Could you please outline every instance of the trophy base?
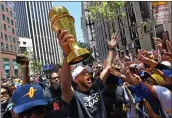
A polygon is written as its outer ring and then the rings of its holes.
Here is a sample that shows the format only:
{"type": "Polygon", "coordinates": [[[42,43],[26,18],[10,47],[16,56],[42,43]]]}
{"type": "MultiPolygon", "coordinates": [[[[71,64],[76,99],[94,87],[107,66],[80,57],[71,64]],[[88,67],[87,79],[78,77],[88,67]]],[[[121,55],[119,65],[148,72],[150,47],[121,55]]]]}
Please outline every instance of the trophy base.
{"type": "Polygon", "coordinates": [[[70,52],[67,56],[67,62],[71,65],[76,64],[84,60],[90,56],[90,52],[85,48],[80,48],[72,50],[72,52],[70,52]]]}

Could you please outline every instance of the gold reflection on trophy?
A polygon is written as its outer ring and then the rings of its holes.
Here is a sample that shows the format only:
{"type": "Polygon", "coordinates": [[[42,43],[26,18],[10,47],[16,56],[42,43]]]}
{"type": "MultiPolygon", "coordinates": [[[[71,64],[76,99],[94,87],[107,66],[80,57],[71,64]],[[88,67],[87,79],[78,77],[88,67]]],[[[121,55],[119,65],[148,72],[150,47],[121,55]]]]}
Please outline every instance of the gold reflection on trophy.
{"type": "Polygon", "coordinates": [[[51,26],[54,31],[55,31],[56,33],[57,29],[66,30],[68,31],[68,34],[73,35],[75,39],[71,39],[67,41],[69,44],[69,50],[71,51],[67,52],[67,60],[70,65],[78,63],[82,61],[90,56],[90,52],[85,48],[81,48],[78,44],[76,40],[76,36],[74,22],[74,18],[71,16],[66,8],[62,6],[56,6],[52,8],[51,8],[49,13],[49,17],[51,22],[51,26]]]}

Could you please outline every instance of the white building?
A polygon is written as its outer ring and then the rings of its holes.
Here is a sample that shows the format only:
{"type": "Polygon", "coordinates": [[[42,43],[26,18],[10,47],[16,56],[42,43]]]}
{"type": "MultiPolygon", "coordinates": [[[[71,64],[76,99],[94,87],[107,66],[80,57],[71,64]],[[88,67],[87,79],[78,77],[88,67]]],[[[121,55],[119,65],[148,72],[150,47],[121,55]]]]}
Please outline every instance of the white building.
{"type": "Polygon", "coordinates": [[[19,37],[19,40],[20,44],[19,42],[20,53],[23,53],[25,51],[29,52],[33,52],[33,46],[32,39],[27,38],[19,37]]]}

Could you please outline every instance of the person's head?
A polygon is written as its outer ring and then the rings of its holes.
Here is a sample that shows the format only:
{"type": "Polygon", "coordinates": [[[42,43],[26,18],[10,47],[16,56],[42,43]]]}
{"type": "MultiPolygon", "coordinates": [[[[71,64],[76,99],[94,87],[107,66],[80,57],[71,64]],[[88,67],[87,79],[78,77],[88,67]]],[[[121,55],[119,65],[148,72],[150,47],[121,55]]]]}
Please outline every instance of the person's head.
{"type": "Polygon", "coordinates": [[[73,72],[72,71],[72,76],[73,80],[77,85],[78,89],[80,89],[82,91],[88,91],[90,87],[91,89],[92,85],[92,81],[91,78],[89,74],[84,67],[80,66],[76,68],[75,68],[73,72]]]}
{"type": "Polygon", "coordinates": [[[14,92],[12,96],[12,100],[14,104],[13,112],[14,111],[17,115],[18,113],[19,118],[44,118],[44,113],[47,107],[48,102],[45,99],[43,94],[43,90],[41,86],[37,84],[27,84],[17,88],[14,92]]]}
{"type": "Polygon", "coordinates": [[[122,49],[120,52],[120,57],[124,57],[125,55],[124,51],[122,49]]]}
{"type": "Polygon", "coordinates": [[[148,76],[147,76],[145,81],[149,84],[154,85],[164,85],[164,80],[160,75],[156,74],[151,74],[153,75],[148,74],[148,76]]]}
{"type": "Polygon", "coordinates": [[[9,99],[11,96],[12,95],[9,87],[5,86],[1,86],[1,108],[4,109],[7,107],[7,102],[8,104],[9,99]]]}
{"type": "Polygon", "coordinates": [[[140,65],[136,64],[131,64],[129,67],[130,70],[132,74],[134,74],[139,75],[141,70],[141,69],[140,65]]]}
{"type": "Polygon", "coordinates": [[[50,75],[50,85],[54,84],[52,83],[56,83],[60,84],[60,77],[59,73],[54,71],[54,73],[53,71],[50,75]]]}

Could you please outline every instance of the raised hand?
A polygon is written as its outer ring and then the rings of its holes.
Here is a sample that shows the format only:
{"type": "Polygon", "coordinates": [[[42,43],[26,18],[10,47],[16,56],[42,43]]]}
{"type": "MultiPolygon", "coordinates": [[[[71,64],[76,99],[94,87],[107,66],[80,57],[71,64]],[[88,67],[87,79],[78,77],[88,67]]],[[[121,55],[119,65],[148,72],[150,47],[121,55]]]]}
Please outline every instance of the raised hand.
{"type": "Polygon", "coordinates": [[[113,32],[111,39],[112,40],[108,42],[108,47],[111,48],[115,48],[120,38],[120,34],[119,33],[115,33],[115,35],[113,32]]]}
{"type": "Polygon", "coordinates": [[[19,62],[18,63],[22,65],[24,67],[28,67],[29,63],[28,57],[26,57],[26,56],[22,54],[18,54],[17,57],[19,60],[18,59],[19,62]]]}
{"type": "Polygon", "coordinates": [[[57,36],[59,43],[59,44],[62,49],[64,54],[66,55],[70,52],[69,43],[73,42],[75,40],[73,35],[66,34],[68,33],[67,30],[63,30],[57,29],[56,33],[57,31],[57,36]]]}

